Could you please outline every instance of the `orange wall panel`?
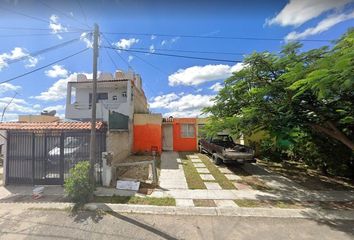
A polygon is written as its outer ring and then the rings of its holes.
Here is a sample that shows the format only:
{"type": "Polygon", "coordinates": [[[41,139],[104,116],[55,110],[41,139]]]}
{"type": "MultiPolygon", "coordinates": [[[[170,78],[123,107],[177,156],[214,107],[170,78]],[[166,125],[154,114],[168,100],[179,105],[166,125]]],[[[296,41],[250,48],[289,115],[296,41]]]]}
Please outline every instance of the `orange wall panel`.
{"type": "Polygon", "coordinates": [[[197,149],[196,144],[197,146],[196,129],[195,129],[194,133],[195,131],[195,136],[191,138],[185,138],[181,136],[181,124],[185,123],[192,124],[195,126],[196,120],[195,118],[177,118],[179,119],[174,119],[173,126],[173,145],[174,151],[196,151],[197,149]]]}
{"type": "Polygon", "coordinates": [[[158,152],[162,153],[161,152],[162,146],[162,132],[161,125],[155,124],[146,124],[144,125],[134,125],[134,137],[133,152],[150,152],[152,147],[155,146],[158,148],[158,152]]]}

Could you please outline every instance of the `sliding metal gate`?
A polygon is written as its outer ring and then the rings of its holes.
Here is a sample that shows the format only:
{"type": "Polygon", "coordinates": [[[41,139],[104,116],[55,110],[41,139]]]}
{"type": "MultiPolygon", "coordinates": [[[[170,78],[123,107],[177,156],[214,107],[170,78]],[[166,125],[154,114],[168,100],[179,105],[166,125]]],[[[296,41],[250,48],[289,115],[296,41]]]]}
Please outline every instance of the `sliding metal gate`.
{"type": "MultiPolygon", "coordinates": [[[[31,132],[9,131],[7,137],[7,152],[6,179],[8,184],[32,184],[59,185],[63,184],[65,179],[69,176],[69,170],[77,163],[84,160],[89,160],[90,132],[31,132]]],[[[106,148],[106,138],[104,132],[96,132],[96,158],[95,171],[96,181],[99,185],[101,181],[102,166],[101,154],[106,148]]]]}

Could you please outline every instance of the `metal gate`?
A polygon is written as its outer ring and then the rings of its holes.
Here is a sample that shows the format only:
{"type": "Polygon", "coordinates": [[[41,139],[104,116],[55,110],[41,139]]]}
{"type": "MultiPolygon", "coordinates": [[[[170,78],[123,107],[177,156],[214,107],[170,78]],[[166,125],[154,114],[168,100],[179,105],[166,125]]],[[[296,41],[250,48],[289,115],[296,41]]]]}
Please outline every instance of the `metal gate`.
{"type": "MultiPolygon", "coordinates": [[[[7,138],[7,154],[6,179],[8,184],[32,184],[55,185],[59,185],[63,184],[65,179],[69,176],[69,170],[77,163],[84,160],[89,160],[90,132],[31,132],[9,131],[7,138]]],[[[96,157],[95,172],[96,182],[100,184],[101,182],[102,167],[101,154],[105,151],[106,145],[106,138],[104,132],[96,132],[96,157]]]]}

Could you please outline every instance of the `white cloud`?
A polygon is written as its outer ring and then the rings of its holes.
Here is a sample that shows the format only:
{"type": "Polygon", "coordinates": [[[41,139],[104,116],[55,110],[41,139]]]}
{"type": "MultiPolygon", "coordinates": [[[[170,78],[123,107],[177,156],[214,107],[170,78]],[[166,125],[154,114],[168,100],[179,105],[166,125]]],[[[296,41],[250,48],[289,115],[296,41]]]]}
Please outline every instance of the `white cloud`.
{"type": "Polygon", "coordinates": [[[275,24],[283,26],[299,26],[308,21],[312,19],[321,15],[321,14],[333,9],[337,9],[337,10],[341,8],[353,0],[290,0],[287,4],[281,11],[281,12],[271,19],[266,19],[266,24],[271,25],[275,24]]]}
{"type": "Polygon", "coordinates": [[[212,91],[216,92],[219,92],[223,87],[224,86],[220,83],[218,82],[214,84],[208,89],[214,90],[212,91]]]}
{"type": "Polygon", "coordinates": [[[22,88],[20,87],[22,86],[18,86],[8,83],[3,83],[1,84],[0,85],[0,94],[2,94],[9,91],[16,91],[22,88]]]}
{"type": "Polygon", "coordinates": [[[168,112],[165,113],[164,116],[185,117],[193,117],[202,115],[201,110],[202,108],[207,107],[213,105],[212,98],[216,96],[212,95],[204,95],[196,94],[198,95],[188,94],[187,95],[181,94],[183,95],[172,93],[167,94],[155,97],[149,104],[152,109],[158,108],[167,110],[168,112]]]}
{"type": "Polygon", "coordinates": [[[128,58],[128,62],[130,62],[135,58],[133,56],[129,55],[128,58]]]}
{"type": "Polygon", "coordinates": [[[231,76],[233,72],[239,71],[244,67],[244,63],[238,63],[233,66],[220,64],[216,65],[195,66],[184,69],[180,69],[176,72],[172,74],[168,77],[169,83],[170,86],[183,85],[187,85],[189,86],[194,85],[198,85],[207,82],[225,79],[231,76]]]}
{"type": "Polygon", "coordinates": [[[62,36],[58,33],[66,32],[68,31],[66,27],[65,27],[60,23],[59,22],[59,17],[56,15],[52,14],[49,19],[50,19],[49,27],[52,31],[50,32],[54,34],[60,39],[62,39],[62,36]]]}
{"type": "Polygon", "coordinates": [[[117,42],[112,45],[114,45],[119,48],[123,49],[127,49],[131,48],[134,44],[137,44],[140,40],[135,38],[123,39],[125,38],[121,39],[117,42]]]}
{"type": "MultiPolygon", "coordinates": [[[[53,84],[48,90],[40,93],[40,94],[41,95],[30,97],[38,100],[47,101],[56,101],[61,100],[66,98],[67,91],[67,83],[70,81],[76,81],[77,75],[79,73],[73,73],[71,74],[65,78],[60,79],[53,84]]],[[[92,74],[82,73],[89,77],[93,75],[92,74]]]]}
{"type": "Polygon", "coordinates": [[[93,48],[93,46],[92,33],[86,32],[82,33],[80,36],[80,40],[84,42],[85,43],[87,48],[93,48]]]}
{"type": "Polygon", "coordinates": [[[179,96],[174,93],[169,93],[169,94],[158,96],[154,98],[153,99],[151,103],[149,103],[150,108],[165,108],[170,102],[179,98],[179,96]]]}
{"type": "Polygon", "coordinates": [[[46,76],[53,78],[62,77],[67,77],[68,73],[68,72],[63,66],[59,65],[54,65],[53,64],[52,69],[45,71],[46,76]]]}
{"type": "Polygon", "coordinates": [[[43,110],[50,111],[55,110],[58,114],[58,112],[66,110],[65,109],[65,105],[52,105],[54,106],[49,106],[44,108],[43,110]]]}
{"type": "Polygon", "coordinates": [[[302,32],[298,32],[294,31],[289,33],[285,38],[286,41],[290,41],[294,40],[303,39],[309,36],[315,35],[323,32],[328,30],[335,25],[341,22],[354,18],[354,10],[352,13],[346,14],[333,15],[329,16],[317,24],[317,26],[309,28],[302,32]]]}
{"type": "Polygon", "coordinates": [[[150,53],[154,53],[155,51],[155,49],[154,45],[150,45],[149,50],[150,53]]]}
{"type": "Polygon", "coordinates": [[[155,35],[151,35],[151,40],[157,39],[156,38],[156,36],[155,35]]]}
{"type": "Polygon", "coordinates": [[[173,43],[177,42],[180,38],[181,37],[174,37],[171,39],[171,43],[173,43]]]}
{"type": "Polygon", "coordinates": [[[181,37],[174,37],[168,40],[162,40],[161,42],[161,46],[168,45],[172,45],[172,44],[177,42],[180,38],[181,37]]]}
{"type": "Polygon", "coordinates": [[[3,68],[8,67],[8,63],[14,60],[26,60],[27,62],[28,63],[24,66],[27,67],[34,67],[37,65],[38,61],[38,59],[32,56],[24,49],[19,47],[15,47],[10,53],[4,53],[0,54],[0,72],[3,68]]]}
{"type": "Polygon", "coordinates": [[[23,99],[20,99],[16,98],[12,99],[12,97],[2,97],[4,98],[0,98],[0,109],[3,109],[7,106],[6,112],[13,112],[26,113],[28,114],[37,112],[37,110],[32,107],[34,106],[32,106],[23,99]]]}

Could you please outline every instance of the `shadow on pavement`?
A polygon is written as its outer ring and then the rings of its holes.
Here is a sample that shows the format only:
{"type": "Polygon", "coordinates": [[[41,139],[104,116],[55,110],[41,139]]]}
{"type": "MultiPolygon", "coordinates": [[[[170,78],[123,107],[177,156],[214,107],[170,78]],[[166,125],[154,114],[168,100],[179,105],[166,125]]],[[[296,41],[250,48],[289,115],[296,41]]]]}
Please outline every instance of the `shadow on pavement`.
{"type": "Polygon", "coordinates": [[[121,220],[129,223],[146,230],[159,236],[165,239],[172,240],[176,240],[178,239],[168,234],[151,226],[134,219],[118,213],[113,211],[107,211],[106,213],[112,216],[121,220]]]}

